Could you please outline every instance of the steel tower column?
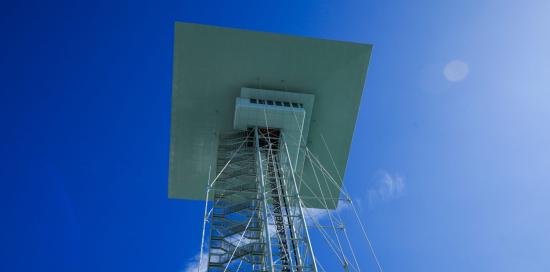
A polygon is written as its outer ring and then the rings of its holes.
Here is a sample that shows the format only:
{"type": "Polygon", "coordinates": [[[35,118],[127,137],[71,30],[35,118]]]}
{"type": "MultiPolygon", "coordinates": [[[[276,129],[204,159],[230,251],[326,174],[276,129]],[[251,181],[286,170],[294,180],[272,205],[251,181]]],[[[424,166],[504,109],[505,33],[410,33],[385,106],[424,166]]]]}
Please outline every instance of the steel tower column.
{"type": "Polygon", "coordinates": [[[316,272],[317,268],[303,212],[303,207],[288,150],[282,133],[279,129],[254,127],[245,131],[221,134],[218,152],[218,179],[212,188],[213,194],[213,208],[210,214],[210,231],[208,256],[208,271],[213,272],[251,271],[274,272],[316,272]]]}
{"type": "Polygon", "coordinates": [[[269,230],[269,220],[267,212],[268,211],[267,194],[265,183],[264,174],[262,155],[259,142],[260,140],[258,129],[256,126],[254,129],[254,142],[256,153],[256,158],[258,174],[257,175],[259,179],[259,184],[260,188],[259,192],[261,196],[262,204],[261,211],[263,222],[265,241],[267,241],[268,265],[269,263],[268,269],[273,272],[274,270],[273,256],[272,252],[271,237],[269,230]]]}

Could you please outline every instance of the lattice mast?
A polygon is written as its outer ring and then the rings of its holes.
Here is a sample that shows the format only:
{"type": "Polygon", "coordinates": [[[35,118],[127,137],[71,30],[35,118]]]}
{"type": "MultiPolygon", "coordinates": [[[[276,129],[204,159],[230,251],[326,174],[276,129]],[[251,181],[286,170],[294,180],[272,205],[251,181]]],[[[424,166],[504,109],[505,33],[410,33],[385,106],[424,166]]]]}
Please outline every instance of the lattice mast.
{"type": "Polygon", "coordinates": [[[214,192],[212,213],[208,217],[210,228],[208,271],[317,271],[316,265],[307,229],[294,172],[284,135],[279,128],[254,127],[241,132],[222,134],[220,138],[218,161],[219,177],[209,189],[214,192]]]}

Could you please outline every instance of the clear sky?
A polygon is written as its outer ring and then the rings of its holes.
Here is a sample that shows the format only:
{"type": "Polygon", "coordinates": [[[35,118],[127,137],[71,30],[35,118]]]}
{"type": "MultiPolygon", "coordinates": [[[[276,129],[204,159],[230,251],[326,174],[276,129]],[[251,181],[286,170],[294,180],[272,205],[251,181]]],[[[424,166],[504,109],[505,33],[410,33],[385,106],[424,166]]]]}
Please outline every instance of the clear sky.
{"type": "MultiPolygon", "coordinates": [[[[0,81],[0,185],[0,271],[183,271],[199,250],[203,202],[167,200],[168,155],[174,21],[181,21],[375,44],[363,96],[345,180],[357,203],[385,271],[550,271],[550,15],[550,1],[275,1],[266,4],[261,1],[179,1],[66,1],[6,1],[0,4],[0,81]]],[[[351,224],[350,231],[358,245],[364,272],[376,269],[357,227],[351,224]]],[[[320,257],[328,250],[316,240],[320,257]]]]}

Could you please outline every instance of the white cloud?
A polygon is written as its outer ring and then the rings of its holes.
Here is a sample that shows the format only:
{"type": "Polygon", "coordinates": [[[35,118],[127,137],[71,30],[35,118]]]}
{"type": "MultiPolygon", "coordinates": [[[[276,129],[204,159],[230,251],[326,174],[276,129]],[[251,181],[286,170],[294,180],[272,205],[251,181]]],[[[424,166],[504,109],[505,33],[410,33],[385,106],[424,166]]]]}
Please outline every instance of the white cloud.
{"type": "Polygon", "coordinates": [[[393,174],[383,171],[380,176],[376,181],[373,187],[368,190],[368,194],[369,208],[373,208],[377,203],[382,202],[386,202],[393,199],[397,198],[401,196],[403,192],[405,187],[404,178],[398,174],[393,174]]]}
{"type": "Polygon", "coordinates": [[[466,78],[469,72],[469,68],[468,64],[463,61],[459,60],[453,60],[446,64],[443,70],[444,75],[447,80],[453,82],[457,82],[462,80],[466,78]]]}
{"type": "Polygon", "coordinates": [[[198,252],[189,262],[186,266],[183,272],[205,272],[207,271],[208,253],[203,253],[202,256],[198,252]],[[201,263],[201,259],[202,259],[202,263],[200,269],[199,268],[199,264],[201,263]]]}
{"type": "Polygon", "coordinates": [[[304,216],[306,219],[308,223],[313,221],[314,220],[320,221],[322,219],[326,216],[327,216],[327,213],[325,209],[311,208],[308,208],[304,209],[304,216]]]}
{"type": "MultiPolygon", "coordinates": [[[[306,208],[304,211],[304,217],[305,217],[308,224],[312,224],[315,220],[319,222],[328,217],[328,214],[326,209],[311,208],[306,208]]],[[[340,200],[337,207],[334,211],[334,213],[340,213],[348,209],[350,206],[347,202],[340,200]]]]}
{"type": "Polygon", "coordinates": [[[225,240],[235,245],[238,245],[239,247],[255,242],[255,241],[248,238],[243,235],[243,233],[237,233],[230,236],[226,237],[225,236],[225,240]]]}

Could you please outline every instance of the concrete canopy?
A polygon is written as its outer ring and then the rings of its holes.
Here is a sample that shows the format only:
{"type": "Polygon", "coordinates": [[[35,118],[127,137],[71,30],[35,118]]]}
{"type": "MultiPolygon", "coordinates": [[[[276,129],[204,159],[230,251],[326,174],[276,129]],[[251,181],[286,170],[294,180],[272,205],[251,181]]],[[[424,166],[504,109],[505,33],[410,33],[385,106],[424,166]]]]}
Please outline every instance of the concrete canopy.
{"type": "MultiPolygon", "coordinates": [[[[169,182],[169,198],[204,200],[209,177],[215,176],[218,132],[232,131],[236,98],[240,95],[241,87],[276,90],[313,94],[315,98],[307,141],[307,146],[324,165],[339,184],[339,174],[344,174],[371,52],[372,45],[298,37],[178,22],[175,26],[175,40],[174,49],[169,182]],[[332,160],[322,139],[321,134],[326,141],[337,169],[333,165],[332,160]]],[[[313,188],[313,192],[302,186],[300,190],[306,206],[320,208],[322,204],[312,196],[321,194],[315,190],[318,186],[308,162],[296,172],[313,188]]],[[[330,186],[329,198],[338,199],[339,193],[335,186],[330,186]]],[[[337,201],[331,201],[328,206],[335,208],[337,201]]]]}

